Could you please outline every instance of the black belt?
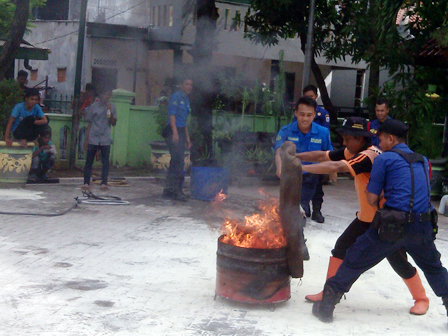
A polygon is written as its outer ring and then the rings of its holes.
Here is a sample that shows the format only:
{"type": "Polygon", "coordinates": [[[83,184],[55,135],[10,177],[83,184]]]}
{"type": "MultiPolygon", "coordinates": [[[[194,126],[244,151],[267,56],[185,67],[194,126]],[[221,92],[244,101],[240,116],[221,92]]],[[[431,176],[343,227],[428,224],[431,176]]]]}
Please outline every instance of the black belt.
{"type": "Polygon", "coordinates": [[[430,221],[431,219],[431,214],[429,211],[426,213],[415,214],[413,213],[407,213],[406,216],[406,221],[410,223],[411,222],[423,222],[430,221]]]}

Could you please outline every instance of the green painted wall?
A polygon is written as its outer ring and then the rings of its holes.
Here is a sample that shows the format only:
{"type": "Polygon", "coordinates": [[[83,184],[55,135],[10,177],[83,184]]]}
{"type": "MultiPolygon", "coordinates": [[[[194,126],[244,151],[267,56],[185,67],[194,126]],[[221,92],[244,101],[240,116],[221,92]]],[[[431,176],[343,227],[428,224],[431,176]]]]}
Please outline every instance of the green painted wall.
{"type": "MultiPolygon", "coordinates": [[[[135,94],[124,90],[119,89],[113,91],[111,102],[116,105],[118,117],[117,125],[112,128],[112,132],[113,144],[111,148],[111,164],[134,166],[148,165],[150,161],[151,153],[150,141],[164,140],[157,132],[157,125],[155,121],[155,115],[157,111],[157,107],[138,106],[130,105],[135,94]]],[[[64,114],[47,114],[50,119],[50,126],[52,130],[52,141],[55,145],[58,151],[56,168],[68,168],[68,160],[70,144],[70,133],[72,125],[72,116],[64,114]]],[[[83,157],[83,149],[80,153],[78,147],[76,165],[82,167],[85,165],[85,154],[83,157]]],[[[80,124],[81,136],[87,126],[87,122],[83,119],[80,124]]],[[[95,161],[93,165],[100,165],[100,162],[95,161]]]]}
{"type": "MultiPolygon", "coordinates": [[[[261,115],[245,115],[243,119],[241,117],[241,115],[221,111],[213,111],[213,121],[214,125],[219,124],[219,119],[222,118],[226,119],[230,119],[236,123],[240,122],[242,120],[244,124],[248,126],[250,131],[256,132],[260,132],[277,133],[277,124],[276,117],[272,115],[265,116],[261,115]]],[[[281,117],[279,121],[281,127],[291,122],[291,118],[285,117],[281,117]]]]}
{"type": "MultiPolygon", "coordinates": [[[[68,161],[70,145],[70,135],[72,124],[72,116],[64,114],[47,114],[50,120],[49,126],[51,127],[52,133],[52,143],[56,146],[57,152],[57,159],[56,168],[68,168],[68,161]]],[[[77,154],[76,164],[80,166],[84,166],[84,159],[79,159],[80,153],[82,158],[82,152],[77,154]]],[[[80,130],[87,127],[87,123],[83,119],[80,124],[80,130]]]]}
{"type": "MultiPolygon", "coordinates": [[[[148,165],[151,160],[151,147],[150,143],[153,141],[163,141],[161,135],[157,133],[158,126],[156,122],[156,117],[158,108],[153,106],[136,106],[131,104],[135,94],[121,89],[113,90],[111,102],[116,105],[118,117],[117,125],[112,128],[112,132],[113,144],[111,148],[111,164],[122,166],[126,165],[134,167],[148,165]]],[[[70,145],[70,132],[72,125],[72,116],[64,114],[47,114],[50,119],[50,126],[52,130],[52,140],[58,150],[56,168],[68,168],[68,160],[70,145]]],[[[276,132],[276,124],[274,116],[255,116],[255,131],[276,132]]],[[[85,163],[85,154],[78,144],[76,166],[83,167],[85,163]]],[[[217,118],[227,116],[232,119],[237,120],[242,117],[239,115],[214,111],[214,124],[217,118]]],[[[252,130],[254,118],[254,115],[245,115],[245,122],[252,130]]],[[[80,135],[78,139],[82,140],[84,132],[87,126],[87,122],[82,120],[80,126],[80,135]]],[[[282,118],[281,123],[281,127],[289,122],[289,118],[282,118]]],[[[100,165],[100,162],[95,161],[93,165],[100,165]]]]}
{"type": "Polygon", "coordinates": [[[158,108],[153,106],[131,106],[130,113],[129,129],[131,130],[128,142],[128,147],[127,160],[129,165],[136,166],[146,165],[149,164],[151,156],[151,149],[150,142],[157,140],[164,140],[157,132],[157,128],[158,126],[155,120],[155,115],[158,108]]]}

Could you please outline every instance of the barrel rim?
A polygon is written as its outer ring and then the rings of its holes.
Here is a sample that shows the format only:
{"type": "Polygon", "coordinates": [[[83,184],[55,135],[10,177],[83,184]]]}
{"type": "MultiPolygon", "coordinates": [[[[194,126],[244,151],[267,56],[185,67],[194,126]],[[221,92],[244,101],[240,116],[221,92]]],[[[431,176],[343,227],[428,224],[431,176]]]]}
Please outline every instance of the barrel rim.
{"type": "Polygon", "coordinates": [[[233,248],[237,251],[241,252],[242,254],[249,253],[268,253],[273,255],[278,254],[282,254],[286,253],[287,249],[286,245],[282,247],[278,248],[249,248],[237,246],[230,244],[222,242],[222,238],[226,235],[222,234],[218,239],[218,251],[220,251],[220,247],[226,247],[233,248]]]}

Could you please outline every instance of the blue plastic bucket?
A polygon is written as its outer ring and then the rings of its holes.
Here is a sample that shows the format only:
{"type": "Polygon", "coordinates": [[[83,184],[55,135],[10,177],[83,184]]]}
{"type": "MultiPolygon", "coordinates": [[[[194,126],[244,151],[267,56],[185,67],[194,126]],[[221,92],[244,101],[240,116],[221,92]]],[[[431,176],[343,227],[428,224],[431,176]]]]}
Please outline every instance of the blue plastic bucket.
{"type": "Polygon", "coordinates": [[[228,182],[228,172],[226,169],[213,167],[192,167],[191,170],[191,183],[190,181],[191,197],[194,199],[209,201],[214,199],[216,195],[220,192],[227,194],[228,182]]]}

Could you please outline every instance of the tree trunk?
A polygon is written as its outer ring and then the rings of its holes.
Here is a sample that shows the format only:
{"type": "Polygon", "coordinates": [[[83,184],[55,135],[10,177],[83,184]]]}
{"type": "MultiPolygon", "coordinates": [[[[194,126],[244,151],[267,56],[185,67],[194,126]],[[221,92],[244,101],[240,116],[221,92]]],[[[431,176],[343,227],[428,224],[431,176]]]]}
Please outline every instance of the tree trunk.
{"type": "MultiPolygon", "coordinates": [[[[321,95],[322,101],[326,110],[329,112],[331,124],[338,125],[336,109],[334,107],[329,96],[322,73],[313,56],[311,63],[311,70],[315,79],[321,95]]],[[[301,50],[305,53],[306,36],[303,32],[301,35],[301,50]]],[[[309,84],[310,83],[306,83],[305,86],[309,84]]]]}
{"type": "Polygon", "coordinates": [[[9,68],[13,65],[15,58],[16,51],[19,49],[23,36],[25,32],[29,13],[30,0],[13,0],[16,7],[13,22],[8,35],[7,39],[4,44],[0,56],[0,80],[3,80],[9,68]]]}
{"type": "Polygon", "coordinates": [[[311,69],[315,78],[317,85],[320,91],[322,101],[326,110],[329,112],[331,124],[338,125],[337,114],[336,110],[333,105],[328,93],[324,79],[321,71],[313,56],[311,65],[311,69]]]}
{"type": "Polygon", "coordinates": [[[368,85],[369,111],[369,119],[372,120],[376,118],[375,111],[375,104],[378,93],[379,82],[380,68],[378,62],[374,60],[372,60],[370,64],[369,87],[368,85]]]}
{"type": "Polygon", "coordinates": [[[194,46],[189,52],[193,58],[193,67],[192,78],[194,82],[194,89],[192,95],[192,112],[199,120],[198,124],[203,138],[203,143],[201,144],[193,141],[193,147],[192,160],[194,161],[206,154],[212,155],[213,146],[212,131],[212,114],[213,100],[216,94],[215,76],[215,72],[212,66],[212,56],[216,43],[215,38],[216,22],[218,15],[214,0],[197,0],[197,13],[196,36],[194,46]]]}

